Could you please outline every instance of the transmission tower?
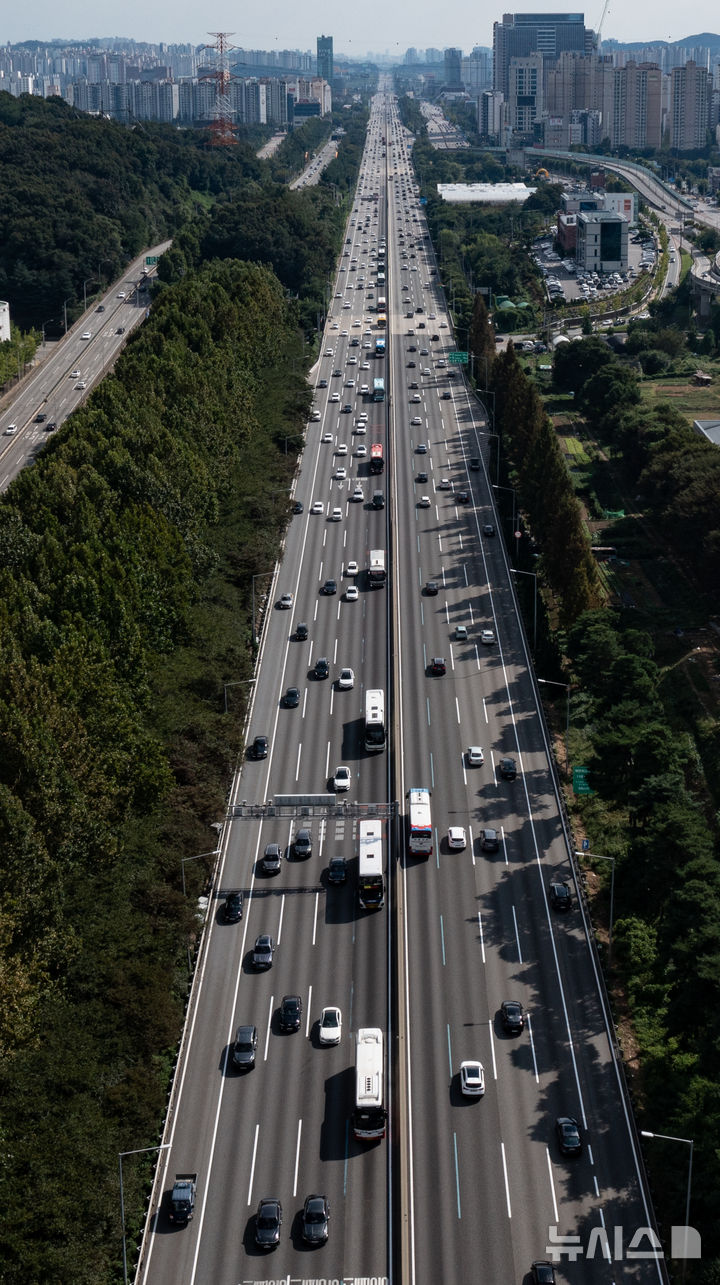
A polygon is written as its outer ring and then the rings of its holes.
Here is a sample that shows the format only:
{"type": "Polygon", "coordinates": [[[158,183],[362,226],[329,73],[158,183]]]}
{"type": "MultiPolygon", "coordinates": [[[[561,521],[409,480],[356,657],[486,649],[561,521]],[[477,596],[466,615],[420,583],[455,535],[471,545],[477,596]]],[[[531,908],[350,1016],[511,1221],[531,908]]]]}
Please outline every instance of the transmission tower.
{"type": "Polygon", "coordinates": [[[237,142],[233,128],[233,112],[228,91],[231,78],[229,67],[228,53],[233,47],[228,42],[228,37],[234,33],[219,32],[211,33],[215,42],[204,47],[214,52],[214,68],[201,78],[215,83],[215,99],[212,118],[209,124],[210,145],[217,147],[235,146],[237,142]]]}

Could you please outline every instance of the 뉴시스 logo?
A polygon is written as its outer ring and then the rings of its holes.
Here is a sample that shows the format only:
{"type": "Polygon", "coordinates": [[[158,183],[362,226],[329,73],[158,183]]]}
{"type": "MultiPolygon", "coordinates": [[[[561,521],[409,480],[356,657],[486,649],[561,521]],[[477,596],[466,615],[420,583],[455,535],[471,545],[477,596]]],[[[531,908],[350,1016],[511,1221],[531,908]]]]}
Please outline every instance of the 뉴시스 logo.
{"type": "MultiPolygon", "coordinates": [[[[609,1230],[602,1226],[591,1228],[585,1245],[578,1234],[559,1235],[557,1227],[549,1226],[548,1231],[548,1243],[544,1250],[554,1263],[559,1263],[564,1258],[573,1263],[580,1258],[593,1259],[598,1255],[612,1262],[664,1259],[665,1254],[655,1231],[647,1226],[638,1228],[627,1237],[626,1229],[618,1225],[611,1229],[612,1237],[609,1230]]],[[[678,1260],[701,1259],[701,1235],[693,1226],[675,1225],[671,1228],[670,1259],[678,1260]]]]}

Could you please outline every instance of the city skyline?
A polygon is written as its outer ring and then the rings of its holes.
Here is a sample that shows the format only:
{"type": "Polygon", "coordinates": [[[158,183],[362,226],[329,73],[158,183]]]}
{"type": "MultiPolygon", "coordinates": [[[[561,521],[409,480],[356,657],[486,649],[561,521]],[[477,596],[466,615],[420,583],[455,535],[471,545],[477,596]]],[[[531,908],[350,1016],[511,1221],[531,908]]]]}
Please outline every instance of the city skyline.
{"type": "MultiPolygon", "coordinates": [[[[237,7],[220,0],[204,20],[214,30],[232,32],[232,44],[245,48],[314,49],[318,34],[333,35],[336,58],[346,56],[361,59],[369,55],[400,57],[409,46],[421,49],[457,46],[468,52],[476,45],[492,46],[492,26],[510,7],[499,5],[496,11],[485,9],[481,16],[469,0],[451,0],[440,9],[424,0],[414,8],[412,18],[375,0],[369,0],[361,7],[340,9],[325,0],[311,0],[300,8],[275,2],[239,30],[237,7]]],[[[14,44],[30,40],[45,42],[53,40],[84,41],[93,39],[128,38],[139,42],[200,45],[211,39],[197,8],[186,0],[157,0],[150,10],[138,0],[98,0],[91,12],[82,0],[66,0],[59,19],[57,8],[46,0],[37,0],[31,12],[17,10],[6,14],[0,29],[0,42],[14,44]]],[[[689,11],[661,0],[652,9],[651,28],[639,4],[615,11],[610,3],[603,25],[603,37],[625,42],[681,41],[720,29],[717,10],[710,0],[699,0],[689,11]]],[[[585,12],[586,26],[596,29],[602,15],[603,4],[598,0],[591,8],[573,10],[585,12]]],[[[548,12],[547,3],[527,1],[513,12],[548,12]]]]}

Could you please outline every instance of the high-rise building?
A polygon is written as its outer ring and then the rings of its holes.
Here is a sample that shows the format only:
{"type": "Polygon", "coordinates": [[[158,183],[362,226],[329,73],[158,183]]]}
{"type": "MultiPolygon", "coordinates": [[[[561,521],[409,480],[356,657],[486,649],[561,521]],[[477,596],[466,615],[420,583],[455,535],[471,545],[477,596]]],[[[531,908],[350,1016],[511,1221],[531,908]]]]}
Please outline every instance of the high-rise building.
{"type": "Polygon", "coordinates": [[[460,90],[462,87],[461,70],[462,58],[462,53],[461,49],[455,48],[446,48],[444,51],[444,81],[445,87],[449,89],[460,90]]]}
{"type": "Polygon", "coordinates": [[[493,87],[507,95],[509,88],[510,63],[513,58],[522,58],[534,53],[542,53],[545,69],[553,66],[562,52],[568,50],[583,53],[594,52],[596,45],[595,33],[584,26],[584,13],[505,14],[500,22],[493,23],[493,87]]]}
{"type": "Polygon", "coordinates": [[[502,134],[505,116],[504,109],[504,96],[498,91],[489,90],[482,92],[478,100],[478,130],[481,136],[500,141],[502,134]]]}
{"type": "Polygon", "coordinates": [[[623,67],[615,67],[613,74],[613,104],[610,134],[612,147],[626,146],[632,149],[651,148],[660,148],[662,140],[663,73],[656,64],[637,64],[631,61],[623,67]]]}
{"type": "Polygon", "coordinates": [[[333,38],[322,35],[317,38],[317,76],[320,78],[332,83],[334,73],[333,38]]]}
{"type": "Polygon", "coordinates": [[[512,130],[527,134],[532,133],[535,120],[539,117],[543,110],[543,56],[536,51],[523,58],[513,57],[510,62],[507,107],[508,124],[512,130]]]}
{"type": "Polygon", "coordinates": [[[697,66],[694,61],[689,61],[682,67],[674,67],[671,72],[670,109],[671,148],[685,150],[704,148],[710,120],[710,92],[711,78],[706,68],[697,66]]]}

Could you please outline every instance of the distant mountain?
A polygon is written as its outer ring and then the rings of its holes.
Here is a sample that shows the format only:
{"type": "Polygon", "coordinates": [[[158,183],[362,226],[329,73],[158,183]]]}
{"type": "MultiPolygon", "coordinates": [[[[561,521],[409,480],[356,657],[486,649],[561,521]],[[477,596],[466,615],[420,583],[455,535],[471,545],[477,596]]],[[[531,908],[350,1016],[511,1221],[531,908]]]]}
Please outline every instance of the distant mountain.
{"type": "Polygon", "coordinates": [[[664,46],[668,48],[686,47],[693,48],[700,46],[709,48],[712,53],[720,53],[720,35],[706,32],[695,35],[690,35],[675,41],[649,38],[643,41],[625,42],[610,38],[602,40],[602,45],[605,50],[620,49],[631,51],[644,49],[650,46],[664,46]]]}

